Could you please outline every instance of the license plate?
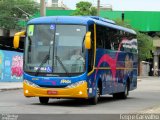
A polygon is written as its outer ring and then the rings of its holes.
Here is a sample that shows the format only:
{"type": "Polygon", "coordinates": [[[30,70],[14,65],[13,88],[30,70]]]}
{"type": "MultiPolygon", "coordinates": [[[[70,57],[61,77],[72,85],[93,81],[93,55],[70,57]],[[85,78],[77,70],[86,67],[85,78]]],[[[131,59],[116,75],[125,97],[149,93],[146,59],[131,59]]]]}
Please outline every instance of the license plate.
{"type": "Polygon", "coordinates": [[[58,91],[52,90],[48,90],[47,93],[49,95],[57,95],[58,93],[58,91]]]}

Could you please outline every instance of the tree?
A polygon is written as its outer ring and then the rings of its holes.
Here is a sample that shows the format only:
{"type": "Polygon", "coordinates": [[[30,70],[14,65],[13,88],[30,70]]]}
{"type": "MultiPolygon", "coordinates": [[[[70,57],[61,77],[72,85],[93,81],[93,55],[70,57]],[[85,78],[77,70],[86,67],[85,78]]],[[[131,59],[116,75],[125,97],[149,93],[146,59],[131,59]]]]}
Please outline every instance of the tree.
{"type": "Polygon", "coordinates": [[[92,3],[83,1],[80,2],[76,4],[76,9],[74,13],[72,14],[75,15],[79,15],[86,16],[90,15],[94,16],[97,15],[97,9],[96,8],[92,6],[92,3]]]}
{"type": "Polygon", "coordinates": [[[23,27],[19,24],[21,20],[22,21],[26,20],[34,14],[35,14],[36,11],[38,11],[38,6],[36,6],[36,3],[32,0],[0,0],[0,9],[1,7],[0,11],[1,15],[0,13],[0,28],[4,30],[3,31],[4,36],[9,36],[11,28],[12,29],[20,29],[23,27]]]}
{"type": "Polygon", "coordinates": [[[116,22],[117,24],[128,28],[133,29],[135,30],[137,34],[138,46],[138,58],[139,62],[143,60],[149,59],[152,58],[151,51],[154,49],[153,44],[153,39],[148,35],[144,33],[140,32],[137,30],[131,27],[131,25],[126,21],[116,20],[116,22]]]}

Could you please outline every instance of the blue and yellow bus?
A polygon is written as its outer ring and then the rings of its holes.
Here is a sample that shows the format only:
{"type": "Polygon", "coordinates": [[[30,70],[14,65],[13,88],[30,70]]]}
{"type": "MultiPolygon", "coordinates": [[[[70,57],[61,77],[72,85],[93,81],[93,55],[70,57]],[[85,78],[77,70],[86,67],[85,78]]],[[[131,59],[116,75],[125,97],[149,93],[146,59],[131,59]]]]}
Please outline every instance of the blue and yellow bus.
{"type": "Polygon", "coordinates": [[[133,30],[119,26],[113,21],[99,17],[93,16],[52,16],[48,17],[42,17],[33,19],[28,22],[26,32],[20,32],[15,34],[14,39],[14,47],[18,49],[19,45],[20,37],[25,34],[26,40],[25,38],[24,58],[24,79],[23,83],[24,95],[27,97],[39,97],[40,103],[44,104],[48,103],[50,98],[81,98],[88,99],[91,104],[96,104],[101,96],[107,94],[112,95],[116,98],[127,98],[129,91],[136,89],[137,85],[137,45],[136,32],[133,30]]]}

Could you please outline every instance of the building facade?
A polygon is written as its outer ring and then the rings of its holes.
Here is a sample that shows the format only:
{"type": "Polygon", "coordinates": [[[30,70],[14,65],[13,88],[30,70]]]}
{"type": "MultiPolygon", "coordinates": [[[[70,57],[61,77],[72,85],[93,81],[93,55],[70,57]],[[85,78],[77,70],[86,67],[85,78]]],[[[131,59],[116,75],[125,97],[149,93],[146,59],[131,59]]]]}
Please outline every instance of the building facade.
{"type": "MultiPolygon", "coordinates": [[[[63,4],[63,0],[45,0],[46,2],[46,7],[64,7],[66,5],[63,4]]],[[[40,0],[35,0],[35,2],[40,3],[40,0]]]]}

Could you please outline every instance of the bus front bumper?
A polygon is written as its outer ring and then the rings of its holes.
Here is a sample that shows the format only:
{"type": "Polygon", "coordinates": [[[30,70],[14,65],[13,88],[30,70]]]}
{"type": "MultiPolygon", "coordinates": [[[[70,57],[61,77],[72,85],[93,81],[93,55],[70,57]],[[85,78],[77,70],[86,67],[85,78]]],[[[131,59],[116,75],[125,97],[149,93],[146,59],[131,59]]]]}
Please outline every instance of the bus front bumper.
{"type": "Polygon", "coordinates": [[[42,97],[57,98],[88,98],[87,86],[87,82],[85,82],[79,85],[74,88],[45,88],[32,86],[28,84],[24,81],[23,84],[24,96],[29,97],[42,97]]]}

